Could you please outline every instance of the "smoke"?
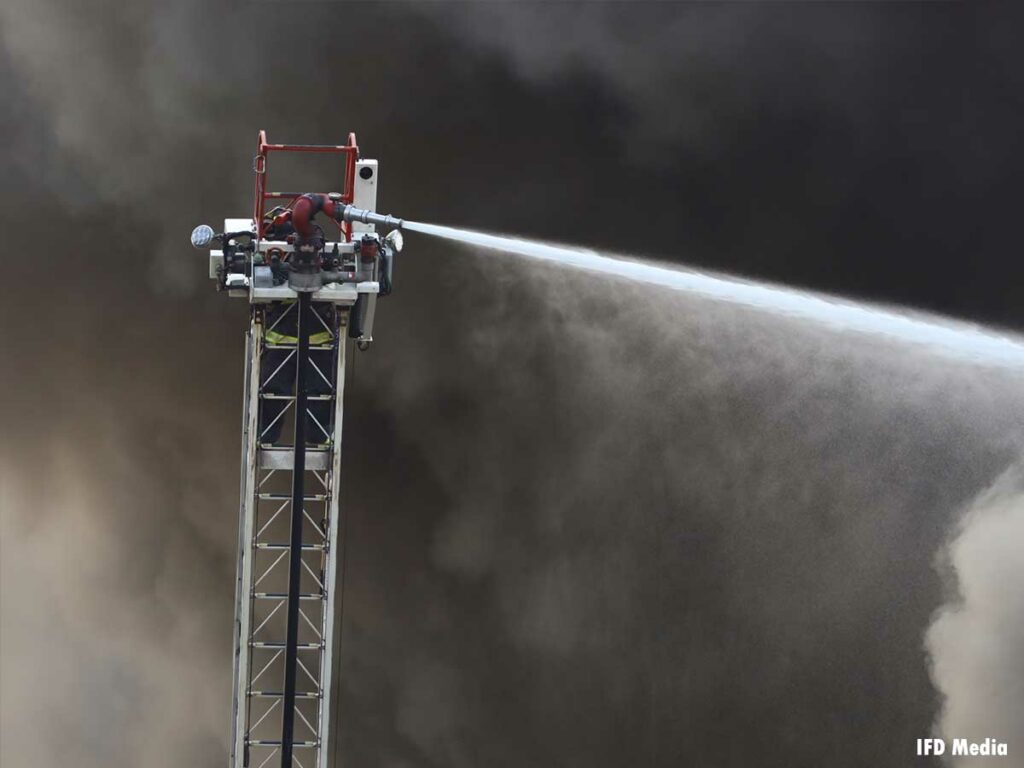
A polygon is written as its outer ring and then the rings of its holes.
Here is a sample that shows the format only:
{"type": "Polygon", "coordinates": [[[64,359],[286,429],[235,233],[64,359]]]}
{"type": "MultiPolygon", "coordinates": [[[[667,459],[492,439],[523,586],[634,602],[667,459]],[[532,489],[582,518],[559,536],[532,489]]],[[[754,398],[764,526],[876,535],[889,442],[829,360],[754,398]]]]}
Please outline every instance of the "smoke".
{"type": "MultiPolygon", "coordinates": [[[[23,330],[7,334],[5,352],[19,367],[5,372],[4,437],[0,458],[0,602],[3,612],[0,663],[0,763],[9,764],[145,765],[212,764],[211,755],[223,755],[227,715],[222,695],[230,686],[230,638],[217,629],[232,611],[230,538],[236,525],[237,417],[223,404],[237,397],[240,333],[218,331],[200,309],[191,314],[151,304],[145,317],[132,289],[108,296],[103,287],[108,274],[83,274],[70,293],[50,288],[50,295],[26,307],[7,304],[3,327],[23,330]],[[208,343],[180,352],[176,340],[206,334],[208,343]]],[[[70,218],[86,242],[102,236],[104,227],[70,218]]],[[[23,240],[13,234],[11,247],[20,252],[23,240]]]]}
{"type": "MultiPolygon", "coordinates": [[[[421,632],[425,648],[437,624],[499,625],[503,664],[523,669],[514,687],[515,704],[481,698],[480,681],[494,680],[493,659],[475,656],[476,635],[450,652],[445,690],[455,690],[457,731],[491,735],[495,719],[514,730],[507,740],[528,742],[508,759],[618,760],[640,753],[657,765],[688,755],[729,764],[736,741],[721,741],[738,722],[761,724],[744,730],[742,754],[767,753],[787,733],[778,763],[895,764],[894,751],[928,731],[933,709],[920,705],[929,687],[919,640],[940,597],[931,562],[965,501],[1020,452],[1020,424],[1012,418],[1018,377],[946,362],[900,344],[845,337],[788,320],[602,278],[473,257],[458,266],[489,278],[489,306],[475,309],[471,343],[451,365],[421,366],[421,359],[447,355],[431,332],[390,337],[404,347],[392,358],[373,358],[394,419],[419,441],[446,498],[432,505],[433,493],[415,493],[433,533],[430,564],[383,544],[378,558],[451,574],[447,600],[429,594],[413,600],[430,619],[411,618],[407,632],[421,632]],[[871,734],[846,761],[832,751],[848,741],[858,708],[872,712],[871,734]],[[444,392],[444,437],[430,430],[442,405],[423,393],[444,392]],[[486,400],[470,399],[468,382],[484,383],[486,400]],[[546,720],[515,726],[528,711],[546,720]],[[572,674],[574,665],[587,669],[585,681],[572,674]],[[723,689],[722,679],[746,681],[723,689]]],[[[432,710],[416,741],[438,764],[463,764],[465,757],[431,730],[432,710]]],[[[351,506],[357,539],[373,506],[364,498],[351,506]]],[[[478,745],[477,759],[501,761],[501,741],[492,749],[478,745]]],[[[359,644],[356,659],[381,653],[359,644]]]]}
{"type": "Polygon", "coordinates": [[[223,751],[224,705],[208,691],[225,689],[231,677],[210,631],[232,607],[224,588],[209,589],[231,581],[222,545],[222,533],[192,512],[217,500],[228,510],[233,500],[218,479],[193,470],[188,478],[173,474],[162,484],[147,463],[173,461],[174,446],[157,437],[150,456],[127,455],[123,447],[132,437],[95,423],[86,438],[103,459],[92,459],[75,444],[54,445],[37,458],[46,477],[43,490],[16,476],[8,467],[19,466],[5,454],[3,487],[3,623],[2,756],[5,763],[73,764],[85,766],[210,764],[210,755],[223,751]],[[138,556],[156,552],[155,560],[138,556]]]}
{"type": "Polygon", "coordinates": [[[225,57],[216,42],[237,17],[209,14],[201,25],[196,23],[203,4],[192,2],[147,6],[128,6],[110,1],[84,6],[12,1],[0,11],[5,52],[46,121],[46,137],[58,152],[48,155],[43,178],[68,171],[54,166],[65,163],[82,176],[81,183],[70,190],[55,182],[49,191],[66,194],[67,202],[83,206],[100,197],[104,203],[140,197],[144,205],[167,197],[176,175],[170,165],[193,145],[207,145],[234,128],[228,114],[203,108],[212,106],[232,88],[249,89],[243,68],[253,60],[244,47],[225,57]],[[221,72],[222,78],[208,77],[213,68],[221,72]]]}
{"type": "Polygon", "coordinates": [[[863,56],[863,42],[880,34],[878,18],[862,13],[821,13],[805,8],[799,16],[775,9],[729,4],[702,8],[661,4],[640,10],[634,3],[594,3],[581,8],[578,4],[550,3],[479,3],[449,14],[449,20],[481,49],[499,51],[510,59],[521,77],[540,84],[574,71],[610,83],[629,106],[630,133],[638,139],[629,150],[651,164],[658,164],[660,153],[683,144],[699,145],[704,152],[716,153],[724,149],[736,124],[746,120],[753,106],[772,98],[798,108],[798,100],[830,100],[816,66],[833,67],[855,93],[849,94],[846,106],[854,116],[865,99],[863,72],[845,71],[835,63],[857,59],[870,69],[880,65],[863,56]],[[813,41],[802,34],[809,18],[817,15],[813,41]],[[753,73],[746,70],[752,60],[766,64],[753,73]],[[778,78],[784,73],[787,85],[779,89],[778,78]],[[665,67],[666,59],[682,66],[665,67]],[[742,79],[728,76],[742,70],[742,79]],[[783,61],[797,66],[778,66],[783,61]]]}
{"type": "MultiPolygon", "coordinates": [[[[1017,659],[1024,640],[1024,603],[1015,587],[1024,575],[1018,550],[1024,521],[1021,512],[1022,473],[1019,464],[1009,470],[973,504],[959,525],[960,534],[943,554],[953,572],[958,598],[940,611],[929,630],[926,644],[932,661],[932,678],[946,700],[936,729],[951,744],[955,738],[1004,740],[1024,730],[1024,671],[1017,659]]],[[[672,271],[652,265],[601,256],[593,252],[456,229],[412,223],[408,228],[483,248],[511,252],[525,257],[696,294],[704,299],[722,300],[776,313],[824,324],[834,331],[855,329],[891,337],[900,343],[924,342],[931,352],[966,349],[990,363],[1018,367],[1020,352],[1005,338],[995,344],[1001,351],[989,358],[980,353],[989,344],[976,331],[805,296],[786,291],[704,275],[672,271]]],[[[596,573],[597,563],[570,563],[560,559],[537,587],[536,606],[522,619],[534,641],[549,651],[566,653],[575,650],[582,637],[573,637],[574,626],[581,622],[576,595],[585,589],[582,583],[573,584],[573,573],[596,573]]],[[[462,569],[465,553],[480,549],[479,515],[467,515],[452,527],[442,547],[442,564],[462,569]]],[[[628,583],[637,580],[636,564],[626,563],[628,583]]],[[[980,764],[981,760],[950,758],[958,765],[980,764]]],[[[663,334],[668,330],[655,323],[649,332],[663,334]]],[[[627,597],[619,595],[622,608],[629,604],[627,597]]],[[[550,294],[552,303],[565,300],[550,294]]],[[[470,566],[475,573],[480,565],[474,561],[470,566]]],[[[605,359],[597,367],[614,365],[605,359]]],[[[592,632],[578,633],[591,640],[592,632]]],[[[584,337],[578,329],[573,338],[584,337]]]]}
{"type": "MultiPolygon", "coordinates": [[[[991,737],[1008,743],[1008,755],[1015,755],[1020,747],[1019,735],[1024,732],[1024,680],[1020,650],[1024,641],[1024,603],[1018,587],[1023,576],[1019,545],[1024,529],[1024,509],[1021,496],[1024,482],[1020,465],[1013,466],[973,502],[949,547],[944,563],[954,579],[956,597],[938,612],[927,636],[927,647],[933,662],[932,674],[937,688],[944,696],[944,705],[936,728],[945,739],[968,738],[979,742],[991,737]]],[[[959,758],[953,764],[966,766],[982,764],[983,759],[959,758]]]]}
{"type": "MultiPolygon", "coordinates": [[[[333,141],[356,129],[366,154],[382,159],[381,204],[396,213],[652,255],[1019,326],[1013,206],[1019,167],[1016,46],[1002,13],[971,21],[964,6],[805,10],[771,22],[762,8],[681,10],[644,3],[628,13],[606,6],[497,8],[348,4],[93,3],[14,1],[1,6],[5,149],[1,159],[5,243],[2,384],[2,669],[0,761],[5,765],[221,765],[226,753],[243,309],[201,288],[205,267],[185,241],[194,224],[249,210],[249,157],[258,127],[283,140],[333,141]],[[485,28],[477,13],[504,14],[485,28]]],[[[356,359],[346,423],[345,507],[349,512],[340,755],[367,766],[549,764],[898,765],[938,712],[921,638],[944,594],[932,564],[962,508],[1020,455],[1019,380],[886,343],[877,344],[606,280],[496,264],[434,243],[412,243],[400,260],[395,293],[380,309],[377,349],[356,359]]]]}

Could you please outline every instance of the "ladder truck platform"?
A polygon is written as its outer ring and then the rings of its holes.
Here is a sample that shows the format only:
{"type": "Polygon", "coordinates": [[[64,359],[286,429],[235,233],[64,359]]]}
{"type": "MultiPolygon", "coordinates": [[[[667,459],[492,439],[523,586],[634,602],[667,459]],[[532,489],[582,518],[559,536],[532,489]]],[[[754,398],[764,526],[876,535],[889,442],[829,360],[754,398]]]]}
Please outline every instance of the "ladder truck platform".
{"type": "Polygon", "coordinates": [[[255,193],[251,217],[225,219],[221,233],[203,224],[192,232],[193,246],[209,250],[209,275],[228,296],[248,299],[249,317],[245,358],[239,524],[235,613],[230,768],[328,768],[333,765],[332,715],[338,704],[340,612],[339,576],[342,554],[339,497],[347,342],[364,351],[370,346],[377,299],[390,293],[395,257],[402,248],[401,219],[376,213],[378,161],[361,158],[354,133],[341,145],[272,145],[261,130],[254,159],[255,193]],[[269,192],[268,160],[280,153],[317,153],[341,162],[339,192],[269,192]]]}

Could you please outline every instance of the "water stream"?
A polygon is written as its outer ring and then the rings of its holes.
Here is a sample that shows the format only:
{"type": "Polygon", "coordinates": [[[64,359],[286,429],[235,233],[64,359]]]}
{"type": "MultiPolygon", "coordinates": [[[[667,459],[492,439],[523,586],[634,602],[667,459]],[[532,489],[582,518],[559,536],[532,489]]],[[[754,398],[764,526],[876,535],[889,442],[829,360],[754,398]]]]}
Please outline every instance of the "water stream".
{"type": "Polygon", "coordinates": [[[507,253],[531,259],[701,296],[711,300],[743,305],[769,313],[802,319],[838,330],[885,337],[925,347],[937,353],[982,365],[1024,369],[1024,338],[954,320],[893,308],[887,308],[792,288],[606,255],[591,250],[443,226],[406,221],[404,229],[459,242],[476,248],[507,253]]]}

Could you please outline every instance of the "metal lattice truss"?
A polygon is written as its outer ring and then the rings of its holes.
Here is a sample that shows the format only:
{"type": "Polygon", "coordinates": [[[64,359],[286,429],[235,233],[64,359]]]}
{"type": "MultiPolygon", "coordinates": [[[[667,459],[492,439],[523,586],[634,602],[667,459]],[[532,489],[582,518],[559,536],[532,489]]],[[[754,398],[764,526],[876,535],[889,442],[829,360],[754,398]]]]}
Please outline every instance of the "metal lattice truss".
{"type": "MultiPolygon", "coordinates": [[[[329,741],[337,575],[339,571],[339,513],[340,447],[345,371],[345,347],[341,326],[346,312],[339,306],[326,322],[318,312],[309,312],[323,326],[311,329],[327,342],[310,346],[307,393],[302,509],[293,510],[294,428],[296,400],[294,390],[297,344],[268,343],[263,308],[254,305],[247,346],[242,483],[237,590],[231,768],[265,768],[282,763],[282,730],[285,726],[286,632],[289,609],[290,531],[292,514],[303,515],[297,639],[295,645],[294,708],[291,764],[297,768],[327,768],[330,756],[329,741]]],[[[294,303],[287,311],[298,311],[294,303]]]]}

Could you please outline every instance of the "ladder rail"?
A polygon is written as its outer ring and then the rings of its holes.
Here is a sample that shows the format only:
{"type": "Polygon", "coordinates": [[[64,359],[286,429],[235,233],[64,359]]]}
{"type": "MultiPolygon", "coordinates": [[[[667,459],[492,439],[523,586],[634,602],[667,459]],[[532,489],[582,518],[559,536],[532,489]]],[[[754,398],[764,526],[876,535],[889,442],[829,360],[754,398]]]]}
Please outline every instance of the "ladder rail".
{"type": "Polygon", "coordinates": [[[242,497],[240,506],[238,568],[238,581],[236,588],[235,660],[233,702],[233,740],[231,754],[231,768],[248,765],[248,747],[245,743],[250,700],[247,692],[250,686],[249,672],[250,652],[248,645],[251,634],[253,551],[255,512],[258,492],[257,479],[257,466],[259,401],[263,330],[261,314],[253,311],[247,341],[247,388],[244,412],[243,447],[244,452],[242,497]]]}
{"type": "MultiPolygon", "coordinates": [[[[323,640],[326,651],[322,656],[321,680],[326,685],[326,693],[320,702],[319,721],[319,732],[328,736],[324,741],[325,748],[319,752],[317,768],[328,768],[330,757],[334,751],[330,721],[332,707],[338,707],[338,701],[332,701],[332,693],[338,698],[338,687],[333,676],[335,672],[334,656],[341,648],[336,648],[335,631],[336,627],[335,614],[340,589],[337,579],[338,569],[344,554],[340,539],[340,516],[341,448],[343,430],[344,390],[346,378],[346,358],[347,346],[342,337],[339,328],[336,354],[335,393],[333,426],[334,434],[334,449],[329,479],[330,495],[328,514],[328,544],[331,554],[328,560],[325,577],[328,586],[325,609],[323,613],[323,640]]],[[[337,626],[339,641],[343,627],[337,626]]]]}

